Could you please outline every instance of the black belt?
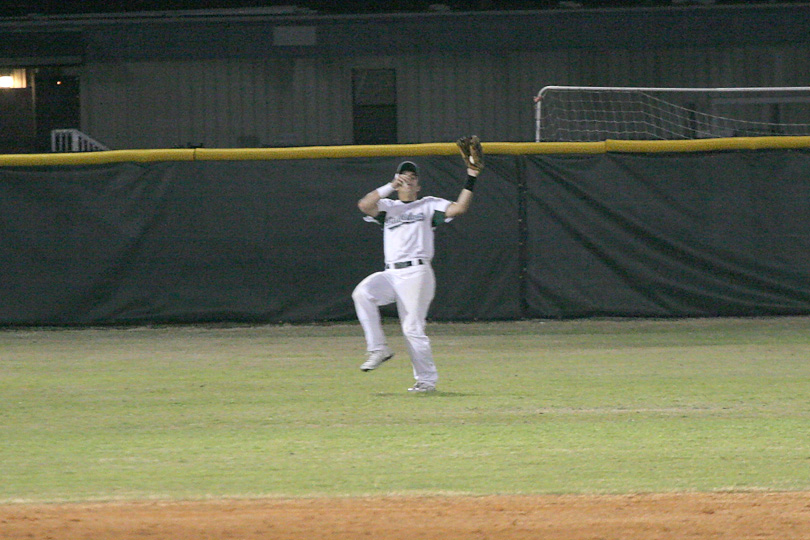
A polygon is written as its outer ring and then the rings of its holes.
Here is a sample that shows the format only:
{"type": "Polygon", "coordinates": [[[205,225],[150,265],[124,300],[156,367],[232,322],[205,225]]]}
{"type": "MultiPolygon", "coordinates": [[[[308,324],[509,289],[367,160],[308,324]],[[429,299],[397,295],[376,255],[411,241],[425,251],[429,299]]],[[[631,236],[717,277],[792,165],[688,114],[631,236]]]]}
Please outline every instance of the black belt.
{"type": "Polygon", "coordinates": [[[385,265],[386,269],[400,269],[412,266],[423,265],[427,262],[421,259],[417,259],[412,261],[405,261],[387,264],[385,265]]]}

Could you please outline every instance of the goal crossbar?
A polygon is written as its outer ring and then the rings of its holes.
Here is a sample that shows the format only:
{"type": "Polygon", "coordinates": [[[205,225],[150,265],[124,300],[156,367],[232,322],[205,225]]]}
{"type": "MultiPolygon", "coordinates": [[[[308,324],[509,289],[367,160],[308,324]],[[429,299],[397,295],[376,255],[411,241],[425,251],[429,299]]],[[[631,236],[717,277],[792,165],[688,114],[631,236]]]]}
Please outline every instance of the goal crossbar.
{"type": "Polygon", "coordinates": [[[609,139],[694,139],[739,136],[810,135],[810,87],[618,87],[596,86],[552,86],[542,88],[535,97],[535,141],[595,141],[609,139]]]}

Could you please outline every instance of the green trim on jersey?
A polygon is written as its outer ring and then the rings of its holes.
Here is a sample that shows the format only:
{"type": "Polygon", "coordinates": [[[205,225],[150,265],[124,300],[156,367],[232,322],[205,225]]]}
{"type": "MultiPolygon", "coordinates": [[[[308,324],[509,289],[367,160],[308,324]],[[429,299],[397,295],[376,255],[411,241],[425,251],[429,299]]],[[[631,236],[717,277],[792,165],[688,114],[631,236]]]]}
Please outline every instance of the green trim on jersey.
{"type": "Polygon", "coordinates": [[[435,211],[432,220],[432,225],[434,228],[444,223],[445,219],[445,212],[441,211],[435,211]]]}

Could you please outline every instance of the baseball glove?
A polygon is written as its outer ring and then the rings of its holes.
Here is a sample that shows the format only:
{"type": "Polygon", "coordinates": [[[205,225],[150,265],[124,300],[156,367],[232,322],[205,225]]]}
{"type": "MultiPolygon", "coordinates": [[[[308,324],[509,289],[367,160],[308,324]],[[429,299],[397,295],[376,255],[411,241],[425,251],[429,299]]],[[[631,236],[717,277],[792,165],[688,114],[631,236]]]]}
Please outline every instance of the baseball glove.
{"type": "Polygon", "coordinates": [[[464,137],[457,140],[456,143],[459,149],[467,167],[474,170],[479,173],[484,169],[484,156],[481,143],[479,137],[475,135],[464,137]]]}

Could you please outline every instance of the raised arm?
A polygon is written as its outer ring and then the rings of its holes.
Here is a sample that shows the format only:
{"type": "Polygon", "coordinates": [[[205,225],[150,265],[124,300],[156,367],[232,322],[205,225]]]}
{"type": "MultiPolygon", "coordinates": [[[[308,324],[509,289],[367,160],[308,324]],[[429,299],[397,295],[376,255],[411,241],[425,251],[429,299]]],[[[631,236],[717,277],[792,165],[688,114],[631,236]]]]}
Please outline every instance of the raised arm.
{"type": "Polygon", "coordinates": [[[372,217],[376,217],[379,213],[377,206],[377,204],[382,198],[386,197],[395,191],[402,182],[399,174],[396,174],[393,181],[367,193],[367,194],[358,201],[358,208],[365,214],[372,217]]]}
{"type": "Polygon", "coordinates": [[[445,212],[446,217],[451,218],[459,216],[467,212],[471,205],[473,197],[473,190],[475,181],[478,173],[472,169],[468,169],[468,176],[466,185],[461,191],[456,201],[450,204],[445,212]]]}
{"type": "Polygon", "coordinates": [[[446,216],[450,218],[459,216],[467,212],[471,204],[473,196],[473,191],[476,179],[484,167],[483,153],[481,144],[479,138],[474,135],[470,137],[465,137],[458,139],[456,143],[459,149],[467,167],[467,180],[465,186],[461,191],[456,201],[450,204],[445,213],[446,216]]]}

